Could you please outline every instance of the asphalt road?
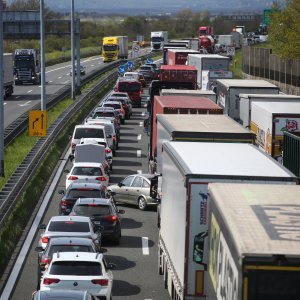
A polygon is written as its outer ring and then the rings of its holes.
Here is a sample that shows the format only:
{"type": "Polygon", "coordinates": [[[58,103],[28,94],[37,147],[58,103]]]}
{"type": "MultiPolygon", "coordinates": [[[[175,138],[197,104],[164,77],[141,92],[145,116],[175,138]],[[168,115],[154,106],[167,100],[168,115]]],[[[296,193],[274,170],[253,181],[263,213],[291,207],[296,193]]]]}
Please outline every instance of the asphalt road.
{"type": "MultiPolygon", "coordinates": [[[[162,276],[158,275],[157,261],[158,247],[157,249],[158,234],[158,230],[156,226],[156,208],[145,211],[140,211],[136,206],[122,205],[118,205],[126,211],[122,218],[122,238],[119,246],[115,246],[103,243],[103,251],[107,257],[107,261],[115,263],[117,267],[113,272],[114,276],[113,295],[114,300],[124,299],[137,300],[145,299],[150,300],[165,300],[170,298],[164,287],[162,276]]],[[[148,168],[147,163],[147,150],[149,141],[149,137],[143,132],[143,121],[145,118],[146,108],[134,108],[132,118],[126,121],[121,128],[121,139],[119,144],[119,148],[113,162],[113,171],[111,177],[111,183],[117,183],[127,175],[139,172],[147,172],[148,168]]],[[[30,299],[32,292],[36,289],[37,279],[37,253],[33,251],[38,242],[39,233],[37,233],[26,258],[25,264],[19,277],[12,295],[10,299],[16,300],[23,299],[30,299]]],[[[47,223],[51,216],[58,214],[58,205],[60,198],[57,191],[65,188],[65,173],[62,173],[58,184],[53,194],[42,223],[47,223]]],[[[70,162],[68,162],[65,168],[70,168],[70,162]]]]}

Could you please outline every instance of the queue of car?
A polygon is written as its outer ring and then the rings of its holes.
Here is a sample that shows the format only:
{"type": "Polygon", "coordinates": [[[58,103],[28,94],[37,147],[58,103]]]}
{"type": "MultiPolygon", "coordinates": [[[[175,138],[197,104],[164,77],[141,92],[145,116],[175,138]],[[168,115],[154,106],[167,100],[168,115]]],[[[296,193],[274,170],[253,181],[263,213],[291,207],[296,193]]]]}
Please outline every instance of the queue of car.
{"type": "MultiPolygon", "coordinates": [[[[128,176],[117,185],[109,185],[110,173],[113,169],[113,161],[120,139],[120,128],[131,115],[135,97],[125,91],[113,90],[85,120],[84,124],[77,124],[71,136],[70,147],[70,160],[73,164],[70,170],[65,170],[66,176],[65,189],[58,192],[62,196],[58,208],[58,215],[52,217],[48,223],[39,226],[43,231],[40,235],[38,245],[35,250],[38,254],[38,273],[37,292],[33,295],[33,299],[48,299],[53,292],[58,298],[61,292],[62,297],[72,297],[80,299],[93,299],[108,300],[112,299],[113,274],[111,270],[116,266],[106,262],[105,257],[101,252],[101,245],[103,240],[109,241],[116,245],[120,243],[122,232],[122,220],[121,216],[125,211],[117,208],[116,203],[126,203],[135,204],[139,209],[144,210],[148,207],[156,204],[150,196],[151,174],[136,174],[128,176]]],[[[141,81],[142,75],[138,74],[138,84],[142,86],[141,81]]]]}

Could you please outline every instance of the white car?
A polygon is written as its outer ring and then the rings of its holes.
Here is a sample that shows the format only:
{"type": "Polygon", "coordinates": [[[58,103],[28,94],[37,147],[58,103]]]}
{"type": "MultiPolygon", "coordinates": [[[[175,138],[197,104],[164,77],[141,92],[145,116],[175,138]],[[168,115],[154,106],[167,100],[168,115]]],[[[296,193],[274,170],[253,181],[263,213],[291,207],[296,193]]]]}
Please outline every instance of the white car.
{"type": "Polygon", "coordinates": [[[121,123],[122,124],[126,123],[125,122],[125,109],[123,107],[122,102],[118,101],[105,101],[104,103],[103,101],[102,107],[110,107],[117,111],[120,117],[121,123]]]}
{"type": "Polygon", "coordinates": [[[66,174],[67,172],[66,179],[66,189],[67,189],[71,182],[77,181],[78,180],[95,181],[99,181],[102,185],[107,186],[108,186],[109,179],[109,175],[105,172],[104,166],[100,163],[88,163],[80,162],[76,163],[76,161],[70,171],[69,170],[65,170],[66,174]]]}
{"type": "Polygon", "coordinates": [[[98,253],[80,252],[58,252],[53,255],[52,261],[41,279],[40,290],[44,291],[55,290],[86,290],[98,298],[101,299],[112,300],[112,295],[113,275],[111,270],[116,266],[112,264],[107,264],[102,254],[98,253]]]}
{"type": "Polygon", "coordinates": [[[125,72],[123,76],[124,77],[128,79],[140,80],[139,79],[139,73],[137,72],[125,72]]]}

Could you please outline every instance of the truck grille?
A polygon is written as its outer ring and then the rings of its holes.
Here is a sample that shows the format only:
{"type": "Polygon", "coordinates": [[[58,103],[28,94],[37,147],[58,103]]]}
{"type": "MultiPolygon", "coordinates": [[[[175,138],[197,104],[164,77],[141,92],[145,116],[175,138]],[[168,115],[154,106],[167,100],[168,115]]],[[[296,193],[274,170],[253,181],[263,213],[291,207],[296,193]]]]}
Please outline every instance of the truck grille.
{"type": "Polygon", "coordinates": [[[31,80],[31,71],[18,71],[18,74],[19,80],[31,80]]]}

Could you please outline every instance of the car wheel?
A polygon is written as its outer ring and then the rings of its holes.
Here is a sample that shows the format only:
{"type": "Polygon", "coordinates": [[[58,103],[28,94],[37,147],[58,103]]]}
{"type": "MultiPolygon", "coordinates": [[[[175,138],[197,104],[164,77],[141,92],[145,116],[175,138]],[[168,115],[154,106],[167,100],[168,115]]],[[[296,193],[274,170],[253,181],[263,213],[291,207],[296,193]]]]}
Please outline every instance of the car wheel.
{"type": "Polygon", "coordinates": [[[139,197],[138,200],[138,206],[140,210],[146,210],[147,208],[147,203],[144,197],[139,197]]]}

